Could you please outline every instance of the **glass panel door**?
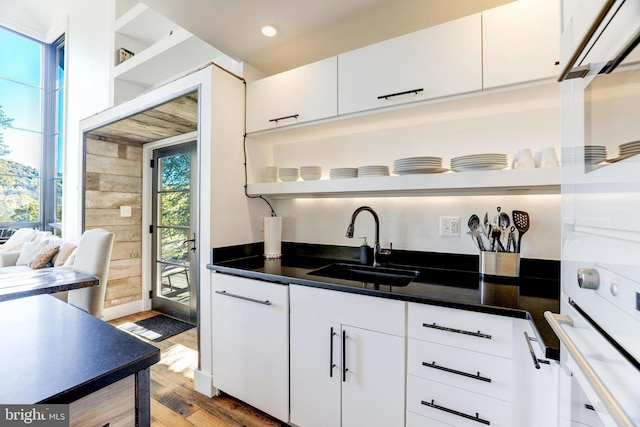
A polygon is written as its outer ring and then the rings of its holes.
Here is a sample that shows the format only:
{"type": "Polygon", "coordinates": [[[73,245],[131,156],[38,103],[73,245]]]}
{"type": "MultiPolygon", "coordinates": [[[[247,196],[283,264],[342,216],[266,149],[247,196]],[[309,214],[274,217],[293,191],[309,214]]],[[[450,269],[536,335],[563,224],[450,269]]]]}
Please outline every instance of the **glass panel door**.
{"type": "Polygon", "coordinates": [[[153,211],[152,236],[153,240],[152,309],[157,310],[194,323],[197,319],[197,254],[196,250],[197,224],[197,162],[196,141],[153,150],[153,211]]]}

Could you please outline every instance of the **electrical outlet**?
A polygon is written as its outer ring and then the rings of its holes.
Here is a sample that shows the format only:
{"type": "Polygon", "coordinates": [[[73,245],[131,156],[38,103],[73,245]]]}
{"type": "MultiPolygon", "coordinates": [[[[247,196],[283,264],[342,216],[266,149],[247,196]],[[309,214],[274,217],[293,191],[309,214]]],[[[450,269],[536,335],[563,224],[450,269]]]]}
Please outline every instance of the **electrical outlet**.
{"type": "Polygon", "coordinates": [[[460,217],[448,216],[440,217],[439,233],[440,237],[460,237],[460,217]]]}

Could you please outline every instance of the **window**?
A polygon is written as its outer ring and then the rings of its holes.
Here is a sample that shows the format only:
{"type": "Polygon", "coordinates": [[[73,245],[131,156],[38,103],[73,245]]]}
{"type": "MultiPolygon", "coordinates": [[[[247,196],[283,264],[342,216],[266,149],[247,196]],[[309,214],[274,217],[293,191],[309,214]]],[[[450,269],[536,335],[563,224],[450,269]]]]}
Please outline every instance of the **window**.
{"type": "Polygon", "coordinates": [[[61,200],[62,192],[62,164],[64,133],[64,37],[51,44],[46,44],[0,27],[0,116],[0,223],[0,228],[32,227],[59,230],[62,212],[61,200]]]}

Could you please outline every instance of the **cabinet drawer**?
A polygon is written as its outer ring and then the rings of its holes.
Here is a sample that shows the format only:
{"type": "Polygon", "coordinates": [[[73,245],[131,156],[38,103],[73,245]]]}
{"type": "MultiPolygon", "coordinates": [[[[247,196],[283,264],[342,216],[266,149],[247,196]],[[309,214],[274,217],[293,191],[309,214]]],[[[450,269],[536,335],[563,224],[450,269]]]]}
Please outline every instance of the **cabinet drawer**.
{"type": "Polygon", "coordinates": [[[446,346],[410,338],[408,342],[408,365],[407,370],[408,374],[431,380],[505,400],[511,401],[512,363],[511,359],[446,346]]]}
{"type": "Polygon", "coordinates": [[[476,427],[483,424],[498,427],[512,427],[511,418],[511,404],[501,400],[431,381],[409,375],[407,383],[407,410],[441,422],[459,427],[471,426],[476,427]]]}
{"type": "Polygon", "coordinates": [[[406,302],[382,298],[297,285],[290,285],[290,298],[291,304],[290,311],[292,315],[301,314],[315,318],[372,330],[398,336],[406,336],[405,330],[406,302]]]}
{"type": "Polygon", "coordinates": [[[135,424],[136,412],[136,398],[135,375],[130,376],[116,382],[97,391],[71,403],[69,407],[70,426],[77,427],[84,427],[109,425],[112,427],[127,427],[135,424]]]}
{"type": "Polygon", "coordinates": [[[408,427],[451,427],[451,425],[449,424],[442,423],[433,419],[422,416],[413,412],[407,411],[406,416],[406,421],[405,426],[408,427]]]}
{"type": "Polygon", "coordinates": [[[510,358],[512,357],[512,344],[513,320],[507,317],[423,304],[410,303],[408,310],[408,337],[430,341],[442,344],[510,358]]]}
{"type": "Polygon", "coordinates": [[[243,300],[249,303],[253,302],[257,304],[268,301],[270,306],[280,308],[284,308],[288,309],[288,287],[284,285],[255,280],[218,273],[212,274],[212,284],[214,292],[214,298],[221,297],[228,297],[219,299],[219,302],[239,300],[243,300]]]}

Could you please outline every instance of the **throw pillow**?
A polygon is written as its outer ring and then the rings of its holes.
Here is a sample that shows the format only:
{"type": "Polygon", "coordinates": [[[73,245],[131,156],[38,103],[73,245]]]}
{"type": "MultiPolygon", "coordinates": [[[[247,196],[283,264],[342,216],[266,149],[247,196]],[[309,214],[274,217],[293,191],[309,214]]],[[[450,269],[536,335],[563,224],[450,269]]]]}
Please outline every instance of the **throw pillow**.
{"type": "Polygon", "coordinates": [[[41,248],[48,243],[44,241],[42,242],[26,242],[24,245],[16,262],[16,265],[28,265],[32,258],[38,253],[41,248]]]}
{"type": "Polygon", "coordinates": [[[7,241],[5,244],[12,243],[19,243],[30,242],[36,235],[38,231],[34,229],[23,228],[17,230],[7,241]]]}
{"type": "Polygon", "coordinates": [[[46,267],[50,262],[53,256],[58,252],[59,248],[58,243],[47,243],[38,251],[28,264],[29,267],[33,269],[38,269],[46,267]]]}
{"type": "Polygon", "coordinates": [[[19,251],[23,248],[24,242],[15,242],[13,243],[6,243],[2,245],[0,245],[0,252],[6,252],[19,251]]]}
{"type": "Polygon", "coordinates": [[[57,267],[63,266],[76,247],[76,245],[68,242],[64,242],[60,247],[57,255],[55,259],[54,266],[57,267]]]}

